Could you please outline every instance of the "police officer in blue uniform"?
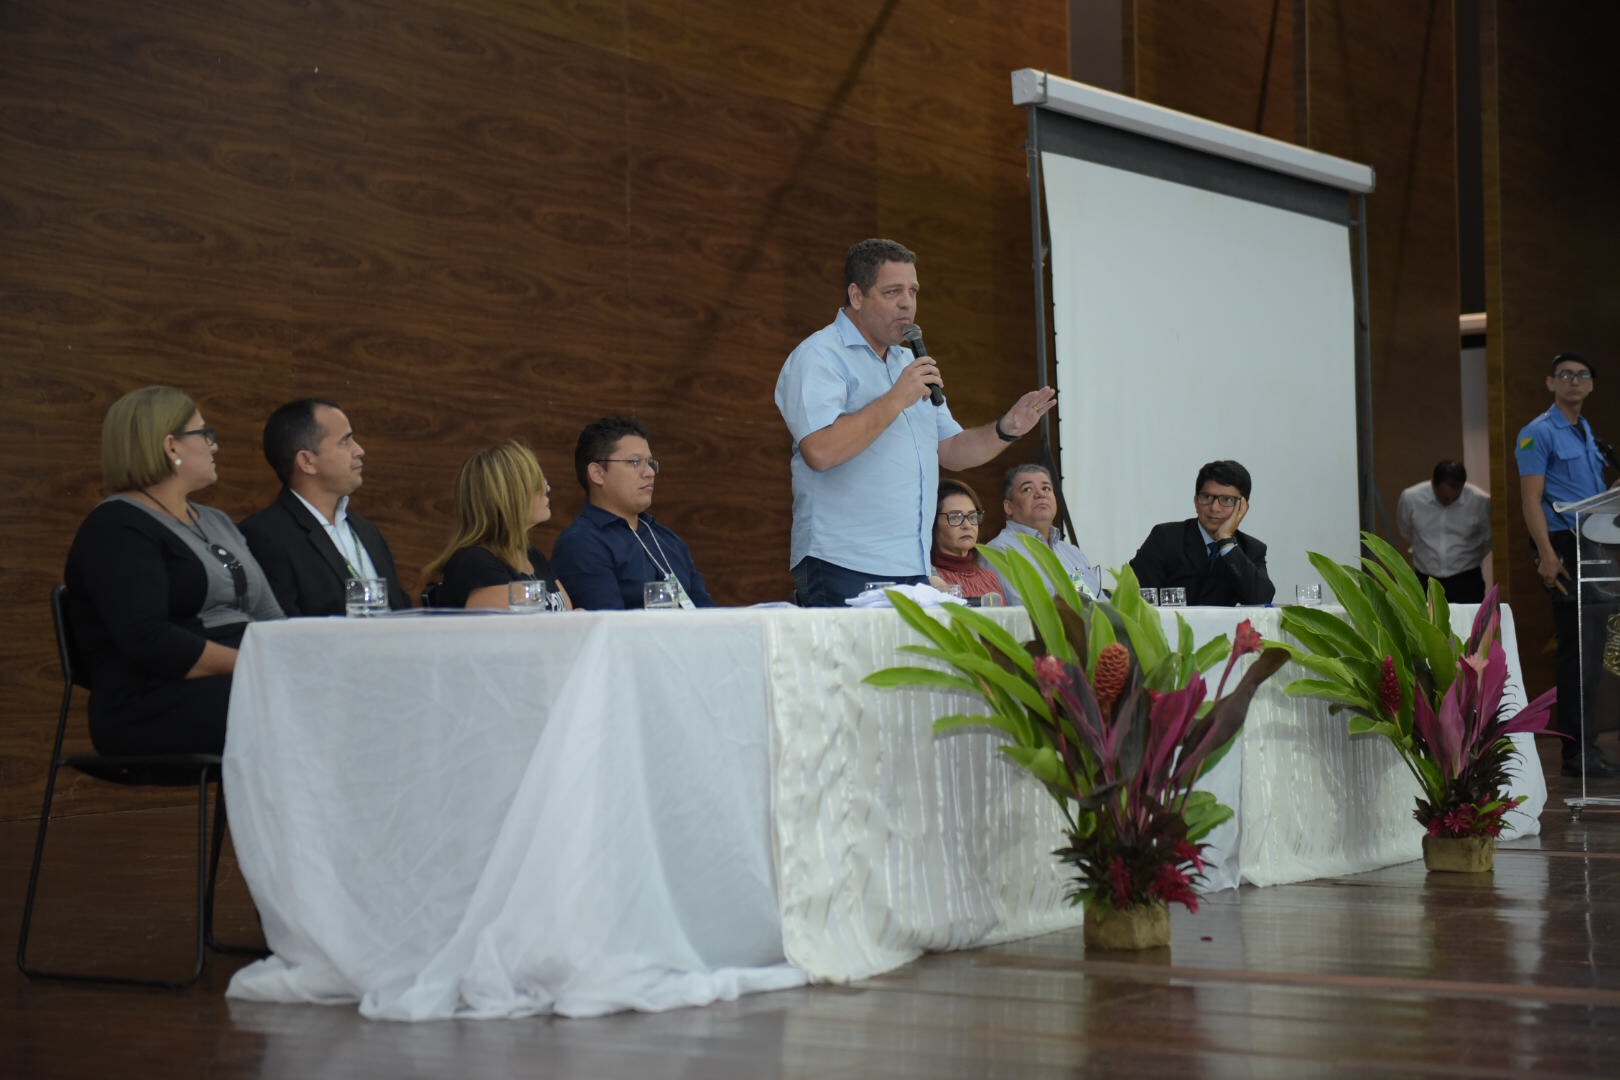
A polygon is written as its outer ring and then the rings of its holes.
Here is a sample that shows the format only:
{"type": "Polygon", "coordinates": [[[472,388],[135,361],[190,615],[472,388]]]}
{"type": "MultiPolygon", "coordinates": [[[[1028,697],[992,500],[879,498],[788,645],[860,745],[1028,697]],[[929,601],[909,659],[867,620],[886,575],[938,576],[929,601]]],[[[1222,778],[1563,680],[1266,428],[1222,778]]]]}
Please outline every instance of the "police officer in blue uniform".
{"type": "MultiPolygon", "coordinates": [[[[1583,769],[1580,714],[1582,680],[1574,587],[1578,547],[1574,516],[1553,510],[1554,503],[1574,502],[1606,491],[1606,451],[1580,412],[1594,385],[1595,369],[1582,355],[1565,352],[1555,356],[1546,384],[1554,403],[1520,431],[1516,446],[1523,515],[1536,548],[1537,571],[1552,601],[1557,639],[1558,730],[1569,737],[1563,743],[1563,775],[1580,776],[1583,769]]],[[[1595,723],[1585,724],[1585,776],[1600,778],[1620,777],[1620,768],[1604,759],[1595,744],[1595,723]]],[[[1588,648],[1584,699],[1590,720],[1597,697],[1598,678],[1603,670],[1595,649],[1588,648]]],[[[1613,606],[1594,604],[1589,591],[1586,604],[1589,645],[1601,643],[1604,618],[1613,606]]]]}

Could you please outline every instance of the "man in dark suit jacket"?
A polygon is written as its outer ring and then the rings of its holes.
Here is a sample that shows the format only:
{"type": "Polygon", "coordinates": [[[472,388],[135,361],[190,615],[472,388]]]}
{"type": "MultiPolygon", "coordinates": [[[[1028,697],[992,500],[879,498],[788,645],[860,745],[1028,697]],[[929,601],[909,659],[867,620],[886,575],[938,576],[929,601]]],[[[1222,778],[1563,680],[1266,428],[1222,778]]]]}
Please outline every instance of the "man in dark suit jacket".
{"type": "Polygon", "coordinates": [[[1142,587],[1184,587],[1188,606],[1261,606],[1271,601],[1276,591],[1267,574],[1264,543],[1237,528],[1248,511],[1252,477],[1239,462],[1226,460],[1207,463],[1199,471],[1195,486],[1195,518],[1155,525],[1130,563],[1142,587]]]}
{"type": "Polygon", "coordinates": [[[361,486],[364,450],[356,441],[348,419],[335,402],[307,397],[281,406],[268,419],[263,435],[265,457],[284,485],[273,504],[241,522],[240,528],[287,616],[344,615],[345,583],[348,578],[376,577],[387,581],[390,608],[398,609],[412,606],[401,586],[392,554],[376,525],[348,509],[349,496],[361,486]]]}

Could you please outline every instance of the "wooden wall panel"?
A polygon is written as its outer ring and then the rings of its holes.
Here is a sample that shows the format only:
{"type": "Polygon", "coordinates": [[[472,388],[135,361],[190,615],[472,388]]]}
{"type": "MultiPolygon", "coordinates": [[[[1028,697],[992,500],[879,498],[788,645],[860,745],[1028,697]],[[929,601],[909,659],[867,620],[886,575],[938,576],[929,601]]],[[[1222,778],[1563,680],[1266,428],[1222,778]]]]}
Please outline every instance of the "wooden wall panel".
{"type": "Polygon", "coordinates": [[[1302,97],[1304,88],[1297,76],[1301,47],[1298,28],[1300,0],[1125,0],[1133,10],[1134,50],[1131,67],[1135,83],[1134,97],[1245,130],[1296,143],[1304,143],[1302,97]]]}
{"type": "MultiPolygon", "coordinates": [[[[512,433],[530,440],[555,486],[556,519],[537,533],[546,548],[581,503],[570,462],[578,427],[607,412],[641,414],[665,466],[654,511],[687,536],[722,603],[777,599],[787,592],[788,438],[770,399],[785,354],[836,311],[843,249],[866,235],[891,234],[920,251],[930,344],[947,360],[953,406],[968,422],[986,421],[1029,384],[1031,312],[1022,114],[1009,105],[1008,72],[1024,65],[1061,70],[1068,48],[1063,0],[781,4],[768,10],[736,2],[443,0],[133,4],[104,0],[68,5],[15,1],[0,9],[0,466],[14,496],[0,512],[1,673],[12,707],[0,734],[0,820],[35,813],[57,685],[44,598],[78,522],[99,497],[99,418],[129,388],[161,380],[187,388],[222,435],[221,480],[203,499],[240,517],[269,501],[277,485],[257,452],[261,420],[280,401],[311,392],[342,401],[368,451],[367,481],[356,502],[386,530],[410,587],[443,541],[454,474],[469,451],[512,433]]],[[[980,489],[994,488],[1000,465],[970,474],[980,489]]],[[[76,810],[104,804],[73,792],[76,810]]]]}
{"type": "Polygon", "coordinates": [[[1412,3],[1395,0],[1319,0],[1309,5],[1309,144],[1312,148],[1375,166],[1378,190],[1368,198],[1372,405],[1375,476],[1382,498],[1378,531],[1398,542],[1392,519],[1401,489],[1429,477],[1437,460],[1463,458],[1458,323],[1459,306],[1453,16],[1446,0],[1412,3]]]}
{"type": "Polygon", "coordinates": [[[1600,438],[1620,442],[1620,275],[1612,253],[1620,222],[1615,192],[1620,186],[1620,151],[1611,135],[1620,95],[1612,80],[1589,78],[1591,72],[1605,70],[1612,44],[1620,38],[1620,11],[1609,5],[1528,5],[1489,3],[1482,8],[1488,340],[1493,486],[1507,497],[1496,500],[1496,576],[1515,611],[1527,679],[1536,693],[1553,682],[1551,611],[1532,566],[1533,553],[1517,498],[1518,476],[1513,454],[1517,431],[1552,402],[1544,383],[1552,357],[1562,350],[1580,351],[1592,359],[1599,378],[1584,410],[1600,438]]]}

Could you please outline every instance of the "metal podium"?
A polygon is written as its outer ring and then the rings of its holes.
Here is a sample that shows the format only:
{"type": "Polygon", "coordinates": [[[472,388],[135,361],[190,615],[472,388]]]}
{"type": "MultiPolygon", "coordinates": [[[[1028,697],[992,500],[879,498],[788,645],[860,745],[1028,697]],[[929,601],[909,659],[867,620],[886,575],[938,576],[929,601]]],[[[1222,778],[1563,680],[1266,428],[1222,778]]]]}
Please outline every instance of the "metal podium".
{"type": "Polygon", "coordinates": [[[1620,808],[1620,797],[1588,797],[1585,767],[1588,742],[1586,731],[1595,716],[1610,714],[1620,708],[1620,618],[1620,490],[1610,490],[1574,503],[1554,502],[1554,511],[1574,515],[1578,550],[1574,596],[1579,645],[1580,675],[1579,716],[1581,777],[1579,797],[1564,800],[1576,821],[1585,807],[1620,808]]]}

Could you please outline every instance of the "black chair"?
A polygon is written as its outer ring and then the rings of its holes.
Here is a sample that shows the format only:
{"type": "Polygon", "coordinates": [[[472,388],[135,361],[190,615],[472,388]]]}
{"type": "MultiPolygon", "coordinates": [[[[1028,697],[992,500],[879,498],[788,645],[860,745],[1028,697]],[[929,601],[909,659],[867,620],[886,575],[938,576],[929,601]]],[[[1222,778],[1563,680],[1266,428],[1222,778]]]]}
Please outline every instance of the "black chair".
{"type": "Polygon", "coordinates": [[[438,599],[443,582],[434,582],[426,585],[421,594],[421,607],[430,609],[438,607],[438,599]]]}
{"type": "Polygon", "coordinates": [[[218,943],[213,936],[213,902],[226,822],[224,795],[217,796],[211,851],[208,833],[208,788],[220,781],[221,756],[214,754],[185,754],[138,756],[110,756],[94,754],[63,754],[64,739],[75,685],[88,687],[68,617],[65,586],[53,586],[50,601],[64,683],[63,693],[19,936],[17,966],[27,977],[172,989],[181,989],[194,983],[204,971],[209,948],[216,952],[268,956],[264,948],[218,943]],[[58,774],[64,767],[109,783],[137,786],[197,787],[197,868],[196,953],[192,975],[182,980],[149,979],[92,973],[50,971],[28,966],[27,957],[31,924],[58,774]]]}

